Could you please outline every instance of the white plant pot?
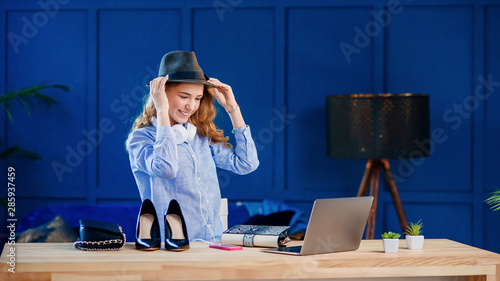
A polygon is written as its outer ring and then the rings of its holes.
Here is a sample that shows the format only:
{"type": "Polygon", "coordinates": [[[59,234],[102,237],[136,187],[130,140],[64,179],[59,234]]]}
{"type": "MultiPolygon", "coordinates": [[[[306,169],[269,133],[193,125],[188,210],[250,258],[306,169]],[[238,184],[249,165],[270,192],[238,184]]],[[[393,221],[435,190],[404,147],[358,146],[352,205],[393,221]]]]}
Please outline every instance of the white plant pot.
{"type": "Polygon", "coordinates": [[[384,252],[387,253],[395,253],[398,251],[399,245],[399,239],[383,239],[383,244],[384,252]]]}
{"type": "Polygon", "coordinates": [[[411,250],[418,250],[423,248],[424,240],[424,236],[422,235],[416,236],[406,235],[406,238],[407,248],[411,250]]]}

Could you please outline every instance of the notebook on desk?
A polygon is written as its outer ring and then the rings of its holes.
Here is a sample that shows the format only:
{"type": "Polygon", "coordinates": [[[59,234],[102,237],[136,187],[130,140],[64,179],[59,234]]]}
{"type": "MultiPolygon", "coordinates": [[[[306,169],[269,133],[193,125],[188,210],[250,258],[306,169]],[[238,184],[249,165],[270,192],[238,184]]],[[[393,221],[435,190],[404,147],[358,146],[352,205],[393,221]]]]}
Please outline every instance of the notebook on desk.
{"type": "Polygon", "coordinates": [[[367,196],[365,197],[357,197],[326,199],[318,199],[314,202],[308,225],[305,234],[303,246],[284,247],[267,249],[261,250],[265,252],[298,255],[308,255],[358,250],[373,201],[373,196],[367,196]]]}

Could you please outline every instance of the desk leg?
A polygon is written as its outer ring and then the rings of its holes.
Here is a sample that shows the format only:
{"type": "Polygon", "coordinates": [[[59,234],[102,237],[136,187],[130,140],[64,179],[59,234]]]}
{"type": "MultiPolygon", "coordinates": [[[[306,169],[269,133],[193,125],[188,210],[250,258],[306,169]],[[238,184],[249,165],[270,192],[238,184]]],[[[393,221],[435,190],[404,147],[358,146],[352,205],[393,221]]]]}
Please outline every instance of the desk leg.
{"type": "Polygon", "coordinates": [[[487,276],[482,275],[480,276],[469,276],[467,277],[467,281],[499,281],[500,279],[497,275],[485,275],[487,276]]]}

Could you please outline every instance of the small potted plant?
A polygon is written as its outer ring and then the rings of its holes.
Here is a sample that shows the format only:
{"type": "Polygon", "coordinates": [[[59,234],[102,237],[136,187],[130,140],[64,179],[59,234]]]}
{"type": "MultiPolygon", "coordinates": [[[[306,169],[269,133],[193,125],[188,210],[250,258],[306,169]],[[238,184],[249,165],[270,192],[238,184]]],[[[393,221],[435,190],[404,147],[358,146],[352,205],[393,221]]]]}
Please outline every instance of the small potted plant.
{"type": "Polygon", "coordinates": [[[408,249],[415,250],[421,249],[423,248],[424,240],[424,236],[422,235],[422,231],[423,225],[420,219],[417,223],[410,222],[407,227],[406,237],[406,241],[408,249]]]}
{"type": "Polygon", "coordinates": [[[395,253],[398,251],[400,234],[399,233],[389,232],[384,232],[382,235],[384,252],[387,253],[395,253]]]}
{"type": "Polygon", "coordinates": [[[491,205],[491,208],[495,211],[499,211],[500,209],[500,188],[492,193],[491,197],[488,198],[485,202],[490,205],[491,205]]]}

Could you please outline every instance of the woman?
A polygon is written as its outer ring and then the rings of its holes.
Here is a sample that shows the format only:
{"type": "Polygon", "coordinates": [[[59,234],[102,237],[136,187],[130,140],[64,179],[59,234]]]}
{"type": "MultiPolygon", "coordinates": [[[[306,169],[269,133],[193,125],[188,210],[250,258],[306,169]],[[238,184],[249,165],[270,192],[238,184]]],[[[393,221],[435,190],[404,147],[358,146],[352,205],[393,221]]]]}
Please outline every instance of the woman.
{"type": "MultiPolygon", "coordinates": [[[[135,121],[126,143],[131,166],[142,200],[150,199],[155,206],[158,218],[163,218],[163,213],[172,199],[177,200],[182,210],[187,228],[189,240],[199,239],[215,241],[221,240],[222,227],[219,215],[221,197],[216,168],[228,170],[241,175],[254,171],[259,165],[256,148],[249,127],[245,123],[230,86],[205,75],[199,66],[194,53],[183,51],[175,51],[166,54],[162,59],[158,77],[149,82],[150,93],[142,113],[135,121]],[[229,115],[233,125],[236,143],[235,149],[230,145],[222,130],[217,129],[213,121],[216,115],[216,109],[213,103],[215,97],[229,115]]],[[[165,229],[164,221],[160,219],[160,230],[165,229]]],[[[162,241],[166,238],[162,230],[162,241]]]]}

